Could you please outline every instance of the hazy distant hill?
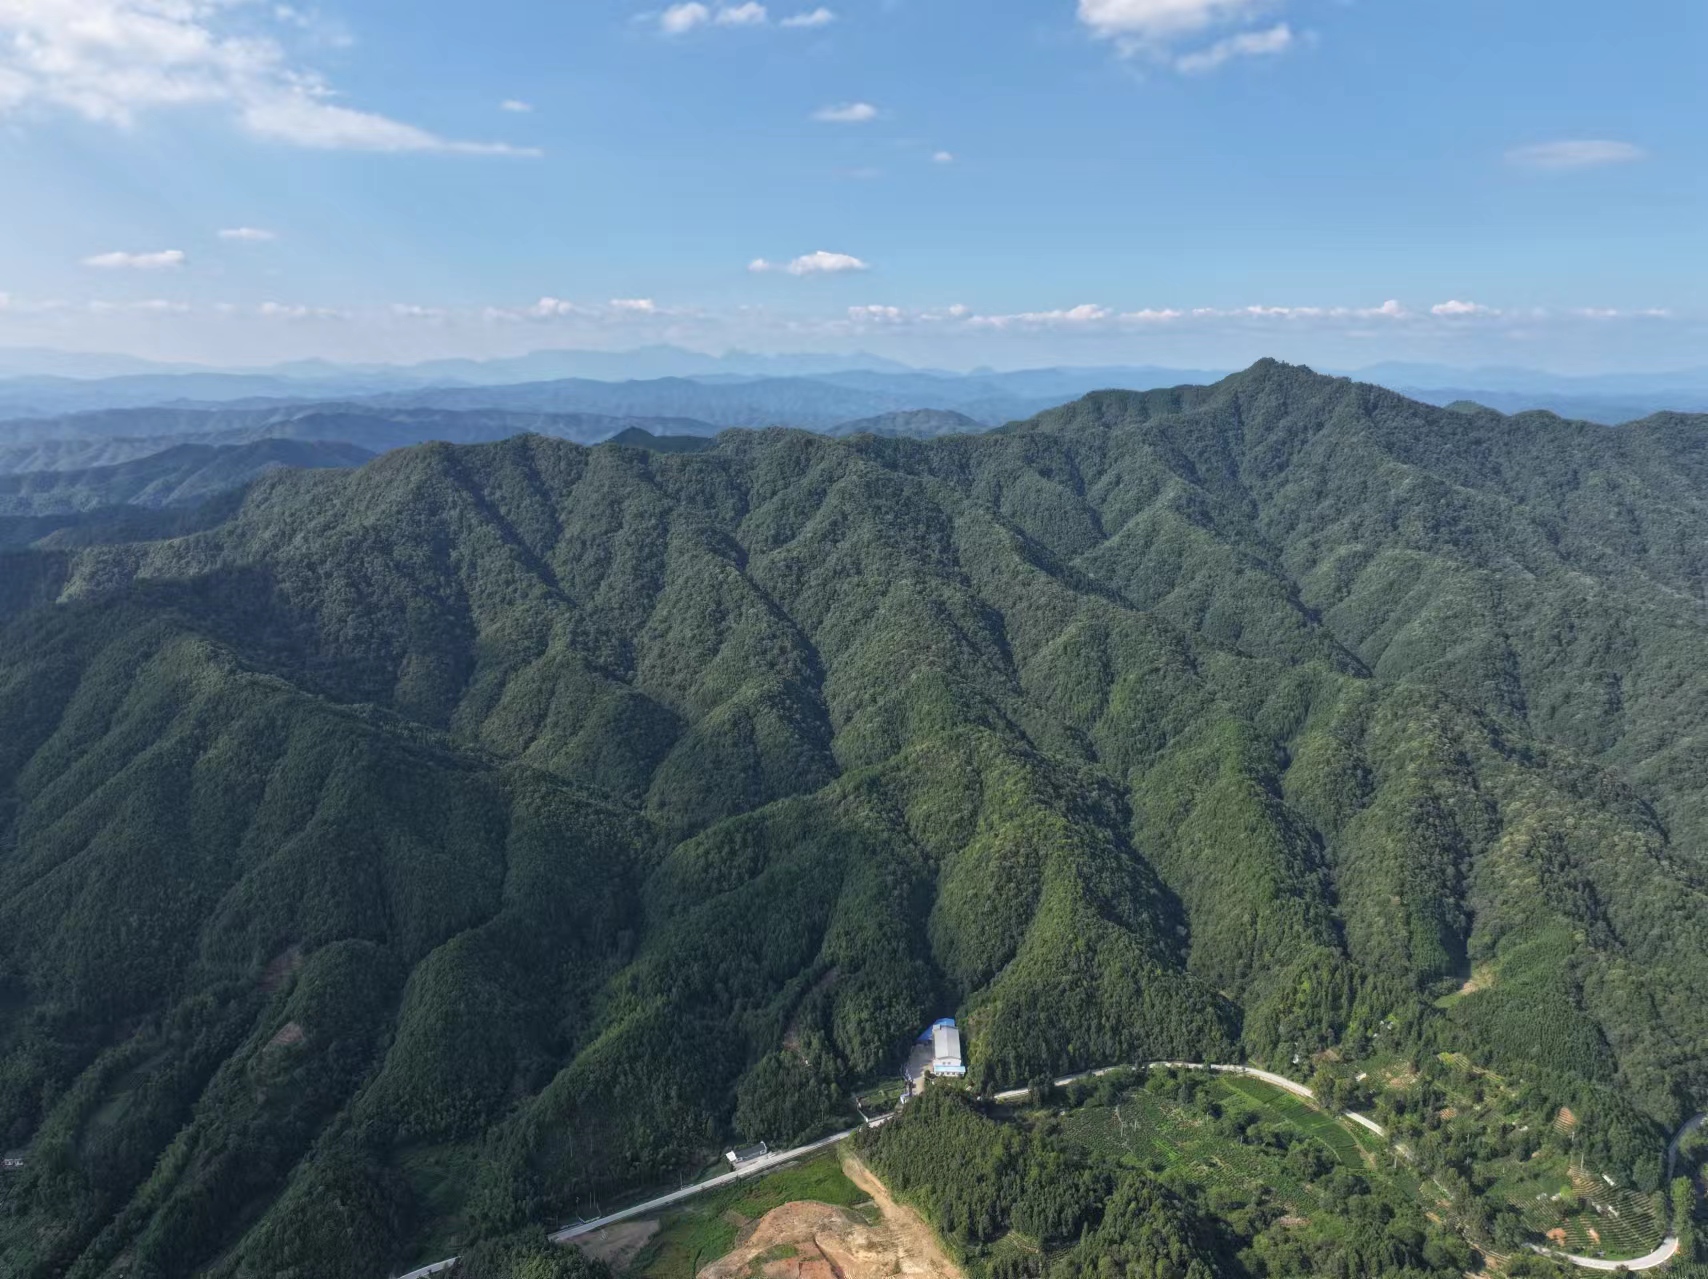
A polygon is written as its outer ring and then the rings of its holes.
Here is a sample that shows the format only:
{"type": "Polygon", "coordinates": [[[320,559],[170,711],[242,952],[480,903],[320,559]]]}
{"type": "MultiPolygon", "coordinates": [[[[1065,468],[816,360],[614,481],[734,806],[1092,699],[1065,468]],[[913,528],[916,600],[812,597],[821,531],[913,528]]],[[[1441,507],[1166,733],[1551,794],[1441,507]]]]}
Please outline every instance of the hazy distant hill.
{"type": "Polygon", "coordinates": [[[700,436],[670,435],[654,435],[638,427],[631,427],[607,439],[604,443],[630,447],[635,447],[663,453],[693,453],[704,452],[716,447],[716,439],[700,436]]]}
{"type": "MultiPolygon", "coordinates": [[[[785,1140],[826,1123],[848,1088],[888,1073],[923,1024],[950,1011],[962,1018],[973,1085],[1017,1085],[1071,1068],[1153,1058],[1385,1061],[1391,1070],[1456,1054],[1552,1114],[1571,1108],[1573,1157],[1644,1192],[1660,1183],[1666,1130],[1708,1096],[1708,419],[1668,414],[1626,427],[1439,410],[1378,389],[1267,362],[1211,387],[1095,394],[1006,429],[926,440],[733,430],[696,455],[526,437],[473,446],[423,444],[353,469],[268,473],[187,536],[10,554],[0,566],[0,1142],[27,1162],[1,1185],[0,1256],[13,1273],[372,1279],[458,1247],[702,1168],[736,1135],[785,1140]]],[[[1416,1262],[1422,1227],[1380,1274],[1447,1276],[1465,1267],[1416,1262]]],[[[1403,1118],[1413,1150],[1434,1139],[1434,1111],[1403,1118]]],[[[1370,1202],[1337,1173],[1334,1204],[1370,1202]]]]}
{"type": "MultiPolygon", "coordinates": [[[[34,460],[29,469],[62,469],[66,459],[81,460],[99,440],[133,456],[160,449],[162,439],[183,443],[234,444],[269,438],[346,441],[377,453],[433,440],[457,443],[484,442],[527,432],[593,444],[633,425],[659,434],[714,435],[719,427],[695,419],[614,417],[583,413],[513,412],[498,408],[457,411],[426,408],[387,408],[364,404],[289,404],[259,407],[131,408],[0,423],[0,474],[34,460]],[[38,464],[58,461],[58,467],[38,464]]],[[[118,461],[126,458],[106,456],[100,460],[118,461]]]]}
{"type": "Polygon", "coordinates": [[[133,505],[154,508],[191,505],[248,482],[270,470],[282,467],[314,469],[358,466],[374,454],[349,443],[268,439],[249,444],[228,446],[179,445],[153,455],[113,465],[79,470],[23,473],[0,476],[0,516],[62,515],[110,506],[133,505]]]}
{"type": "Polygon", "coordinates": [[[951,410],[926,409],[901,411],[839,424],[828,433],[842,437],[865,433],[880,436],[919,438],[932,438],[943,435],[981,433],[990,428],[975,419],[951,410]]]}
{"type": "MultiPolygon", "coordinates": [[[[717,357],[666,345],[627,351],[548,350],[489,360],[439,360],[410,365],[345,365],[315,359],[248,371],[151,364],[126,357],[0,350],[0,420],[129,407],[223,404],[255,407],[387,397],[390,404],[637,416],[684,416],[727,426],[791,425],[825,431],[840,422],[911,409],[947,409],[994,426],[1098,389],[1141,389],[1214,381],[1221,372],[1137,366],[954,372],[914,369],[869,353],[760,355],[736,352],[717,357]],[[668,382],[720,388],[703,402],[668,382]],[[630,388],[595,392],[579,384],[590,382],[630,388]],[[839,399],[823,387],[860,394],[839,399]]],[[[1656,411],[1708,409],[1708,370],[1571,377],[1515,368],[1460,369],[1399,362],[1370,367],[1355,376],[1437,404],[1467,397],[1511,412],[1542,408],[1570,417],[1608,422],[1632,420],[1656,411]]]]}

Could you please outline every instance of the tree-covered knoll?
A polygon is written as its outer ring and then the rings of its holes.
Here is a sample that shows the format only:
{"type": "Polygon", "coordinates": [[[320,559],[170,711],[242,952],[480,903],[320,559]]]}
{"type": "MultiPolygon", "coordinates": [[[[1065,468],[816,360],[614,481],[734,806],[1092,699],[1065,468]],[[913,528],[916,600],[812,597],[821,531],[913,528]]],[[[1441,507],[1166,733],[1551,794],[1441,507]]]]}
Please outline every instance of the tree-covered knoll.
{"type": "Polygon", "coordinates": [[[693,1169],[735,1137],[784,1141],[825,1129],[932,1017],[962,1017],[974,1084],[1008,1084],[1125,1059],[1254,1057],[1285,1069],[1319,1051],[1447,1051],[1578,1100],[1589,1144],[1625,1177],[1657,1176],[1665,1131],[1708,1098],[1708,792],[1699,735],[1708,719],[1708,422],[1669,416],[1621,428],[1444,411],[1270,362],[1213,387],[1096,395],[999,432],[924,440],[731,431],[697,454],[521,436],[480,446],[422,445],[348,472],[275,472],[174,528],[75,536],[0,560],[0,1135],[27,1163],[0,1183],[0,1275],[376,1276],[434,1246],[500,1238],[693,1169]]]}

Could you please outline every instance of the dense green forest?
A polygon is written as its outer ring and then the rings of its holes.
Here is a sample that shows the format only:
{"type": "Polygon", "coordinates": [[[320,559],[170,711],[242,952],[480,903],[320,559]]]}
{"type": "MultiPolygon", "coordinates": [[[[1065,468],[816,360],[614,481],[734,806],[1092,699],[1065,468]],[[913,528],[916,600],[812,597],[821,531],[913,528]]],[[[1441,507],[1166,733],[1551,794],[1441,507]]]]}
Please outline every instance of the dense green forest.
{"type": "MultiPolygon", "coordinates": [[[[1269,361],[1212,387],[1098,394],[993,433],[928,440],[731,431],[697,454],[541,439],[404,449],[353,471],[271,472],[195,521],[62,529],[0,560],[0,1143],[25,1165],[0,1175],[0,1276],[374,1278],[677,1177],[738,1137],[783,1140],[821,1128],[935,1016],[962,1017],[974,1086],[1022,1084],[1070,1068],[1146,1059],[1257,1060],[1308,1074],[1313,1054],[1454,1052],[1573,1108],[1598,1167],[1645,1190],[1660,1186],[1665,1134],[1708,1096],[1708,419],[1665,415],[1623,428],[1440,409],[1269,361]]],[[[1215,1270],[1218,1244],[1201,1209],[1148,1186],[1108,1183],[1107,1209],[1061,1208],[1114,1250],[1179,1226],[1183,1263],[1215,1270]]],[[[938,1120],[974,1153],[994,1139],[948,1109],[938,1120]]],[[[993,1222],[1034,1211],[1007,1190],[975,1209],[993,1222]]]]}

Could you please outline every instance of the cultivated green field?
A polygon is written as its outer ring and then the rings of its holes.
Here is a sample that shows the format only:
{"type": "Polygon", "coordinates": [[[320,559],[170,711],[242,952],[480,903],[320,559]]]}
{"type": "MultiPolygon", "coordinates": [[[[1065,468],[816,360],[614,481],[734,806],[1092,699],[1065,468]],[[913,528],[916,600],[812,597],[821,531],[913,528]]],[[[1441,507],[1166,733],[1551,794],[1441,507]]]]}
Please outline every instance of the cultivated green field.
{"type": "Polygon", "coordinates": [[[1129,1089],[1107,1104],[1100,1099],[1073,1109],[1060,1119],[1063,1135],[1086,1149],[1136,1163],[1182,1188],[1195,1188],[1251,1202],[1275,1201],[1292,1214],[1305,1218],[1325,1210],[1318,1184],[1338,1167],[1368,1173],[1371,1163],[1348,1124],[1267,1083],[1248,1078],[1217,1076],[1198,1084],[1218,1114],[1181,1101],[1176,1093],[1152,1087],[1129,1089]],[[1248,1138],[1240,1137],[1240,1124],[1248,1124],[1248,1138]]]}

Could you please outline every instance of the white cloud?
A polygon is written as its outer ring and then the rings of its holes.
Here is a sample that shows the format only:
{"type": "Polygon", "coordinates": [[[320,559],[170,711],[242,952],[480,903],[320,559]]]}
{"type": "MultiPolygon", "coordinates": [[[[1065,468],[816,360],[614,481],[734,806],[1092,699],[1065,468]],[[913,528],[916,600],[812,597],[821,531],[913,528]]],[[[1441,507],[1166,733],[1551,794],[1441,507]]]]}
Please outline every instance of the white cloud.
{"type": "Polygon", "coordinates": [[[955,163],[955,158],[954,154],[946,150],[941,150],[934,153],[932,157],[933,163],[941,165],[949,165],[955,163]]]}
{"type": "Polygon", "coordinates": [[[584,313],[584,310],[575,303],[549,296],[545,296],[523,313],[528,316],[541,319],[560,318],[584,313]]]}
{"type": "Polygon", "coordinates": [[[180,315],[188,313],[193,309],[186,303],[161,299],[148,299],[136,301],[116,302],[96,299],[88,304],[88,310],[94,314],[118,314],[127,313],[161,315],[180,315]]]}
{"type": "Polygon", "coordinates": [[[711,22],[712,12],[705,4],[690,0],[690,2],[671,5],[659,16],[659,27],[666,35],[680,35],[711,22]]]}
{"type": "Polygon", "coordinates": [[[799,13],[783,18],[780,25],[786,28],[806,29],[821,28],[834,22],[837,18],[833,11],[825,7],[819,7],[812,10],[799,13]]]}
{"type": "Polygon", "coordinates": [[[1224,24],[1243,20],[1269,6],[1268,0],[1078,0],[1078,19],[1097,36],[1116,41],[1129,51],[1147,46],[1154,47],[1224,24]]]}
{"type": "Polygon", "coordinates": [[[847,254],[819,251],[798,257],[786,263],[774,263],[762,258],[750,262],[748,270],[755,273],[781,272],[799,277],[818,274],[836,274],[869,270],[869,264],[858,258],[847,254]]]}
{"type": "Polygon", "coordinates": [[[448,309],[410,304],[394,303],[390,308],[391,315],[401,319],[416,319],[432,321],[446,320],[450,313],[448,309]]]}
{"type": "Polygon", "coordinates": [[[384,117],[331,104],[321,96],[301,91],[274,95],[243,105],[240,116],[242,123],[256,136],[307,148],[398,153],[428,153],[519,156],[538,156],[538,150],[501,143],[479,143],[449,140],[411,125],[384,117]]]}
{"type": "Polygon", "coordinates": [[[903,322],[909,318],[908,313],[899,307],[882,305],[849,306],[847,313],[850,319],[858,323],[883,323],[894,324],[903,322]]]}
{"type": "Polygon", "coordinates": [[[1515,148],[1507,153],[1508,162],[1519,167],[1545,171],[1566,171],[1642,161],[1648,155],[1642,148],[1627,142],[1608,140],[1587,140],[1579,139],[1537,144],[1515,148]]]}
{"type": "Polygon", "coordinates": [[[101,269],[120,269],[153,270],[174,269],[185,265],[189,259],[182,250],[173,249],[154,252],[133,253],[118,251],[97,254],[83,260],[83,265],[101,269]]]}
{"type": "Polygon", "coordinates": [[[971,317],[969,323],[975,326],[1002,329],[1016,327],[1076,327],[1109,320],[1116,314],[1107,307],[1093,304],[1081,304],[1068,309],[1000,315],[980,315],[971,317]]]}
{"type": "Polygon", "coordinates": [[[743,3],[732,5],[720,5],[715,9],[697,0],[670,5],[658,17],[659,28],[667,36],[680,36],[704,26],[746,27],[763,26],[769,22],[768,9],[756,0],[747,0],[743,3]]]}
{"type": "Polygon", "coordinates": [[[609,304],[615,312],[630,314],[655,314],[659,309],[654,301],[648,297],[638,299],[612,299],[609,304]]]}
{"type": "Polygon", "coordinates": [[[863,101],[827,106],[815,112],[812,118],[818,122],[845,124],[867,123],[878,118],[879,110],[871,104],[863,101]]]}
{"type": "Polygon", "coordinates": [[[765,6],[752,0],[735,6],[719,8],[714,20],[718,25],[729,26],[753,26],[764,25],[768,20],[768,12],[765,6]]]}
{"type": "Polygon", "coordinates": [[[1295,44],[1294,34],[1286,22],[1269,29],[1244,32],[1227,37],[1205,48],[1182,56],[1175,61],[1176,69],[1184,74],[1202,74],[1215,70],[1229,61],[1242,57],[1278,55],[1287,51],[1295,44]]]}
{"type": "Polygon", "coordinates": [[[218,233],[219,238],[225,241],[255,243],[271,242],[278,238],[275,232],[261,228],[243,226],[239,227],[221,229],[218,233]]]}
{"type": "Polygon", "coordinates": [[[1624,310],[1612,308],[1582,307],[1573,309],[1570,314],[1576,318],[1596,320],[1637,319],[1668,319],[1673,317],[1673,311],[1663,308],[1649,308],[1634,310],[1624,310]]]}
{"type": "Polygon", "coordinates": [[[336,309],[281,303],[269,301],[261,304],[257,309],[257,314],[264,318],[298,321],[307,320],[336,320],[345,318],[344,313],[336,309]]]}
{"type": "Polygon", "coordinates": [[[518,99],[506,99],[500,103],[500,109],[507,112],[519,114],[527,114],[534,112],[534,107],[528,102],[518,99]]]}
{"type": "Polygon", "coordinates": [[[1434,316],[1446,318],[1488,316],[1499,315],[1498,310],[1473,302],[1454,299],[1433,306],[1430,311],[1434,316]]]}
{"type": "Polygon", "coordinates": [[[291,60],[280,42],[266,32],[266,21],[292,26],[292,18],[233,0],[0,0],[0,112],[10,113],[33,107],[66,111],[95,122],[130,128],[143,113],[162,109],[199,107],[223,110],[254,136],[303,147],[401,152],[457,152],[473,154],[527,154],[502,144],[459,142],[390,118],[333,103],[334,91],[320,74],[291,60]]]}

